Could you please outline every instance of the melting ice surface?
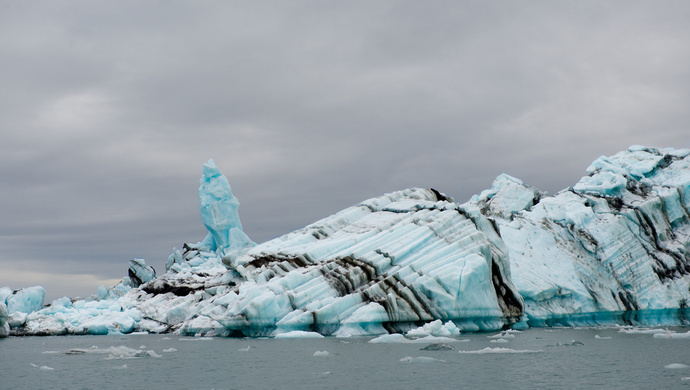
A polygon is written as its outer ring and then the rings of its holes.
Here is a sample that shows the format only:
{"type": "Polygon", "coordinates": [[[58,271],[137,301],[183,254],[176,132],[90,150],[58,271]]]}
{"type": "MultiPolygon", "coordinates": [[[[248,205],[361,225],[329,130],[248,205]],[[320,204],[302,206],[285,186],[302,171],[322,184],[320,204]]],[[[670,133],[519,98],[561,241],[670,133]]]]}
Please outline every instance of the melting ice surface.
{"type": "Polygon", "coordinates": [[[531,326],[632,324],[645,325],[684,325],[690,289],[690,150],[659,149],[636,146],[615,155],[596,159],[587,170],[587,175],[572,187],[550,196],[506,174],[500,175],[489,189],[461,204],[435,190],[414,188],[390,193],[357,204],[296,231],[257,246],[243,232],[238,213],[238,203],[226,179],[211,160],[204,167],[199,189],[201,218],[209,233],[203,241],[172,250],[164,274],[158,275],[140,259],[131,260],[128,275],[117,287],[101,288],[91,299],[75,301],[63,297],[42,309],[44,290],[39,287],[20,290],[0,289],[0,335],[159,333],[173,332],[181,335],[303,337],[330,335],[342,337],[407,332],[410,340],[425,334],[441,338],[463,331],[522,329],[531,326]]]}

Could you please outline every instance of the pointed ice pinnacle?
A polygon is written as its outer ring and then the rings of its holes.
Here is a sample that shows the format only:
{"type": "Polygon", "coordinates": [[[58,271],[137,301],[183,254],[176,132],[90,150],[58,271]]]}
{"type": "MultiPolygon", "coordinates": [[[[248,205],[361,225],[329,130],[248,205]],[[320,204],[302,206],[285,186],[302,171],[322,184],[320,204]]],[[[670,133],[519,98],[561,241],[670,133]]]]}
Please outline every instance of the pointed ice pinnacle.
{"type": "Polygon", "coordinates": [[[227,254],[256,246],[243,231],[238,212],[239,202],[232,192],[228,181],[211,159],[203,167],[203,172],[198,189],[202,222],[209,231],[209,236],[203,241],[219,254],[227,254]]]}

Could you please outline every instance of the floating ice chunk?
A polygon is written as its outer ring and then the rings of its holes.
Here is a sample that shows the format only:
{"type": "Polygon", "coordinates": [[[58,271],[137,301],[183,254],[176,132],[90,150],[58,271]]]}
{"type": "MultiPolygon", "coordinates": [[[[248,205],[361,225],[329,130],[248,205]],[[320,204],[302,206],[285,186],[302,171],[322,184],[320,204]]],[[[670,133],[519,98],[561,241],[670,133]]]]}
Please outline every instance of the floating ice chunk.
{"type": "Polygon", "coordinates": [[[251,351],[249,350],[253,347],[249,346],[244,347],[237,350],[241,352],[246,352],[251,351]]]}
{"type": "Polygon", "coordinates": [[[676,333],[672,331],[667,331],[663,333],[655,333],[653,334],[653,338],[658,339],[690,339],[690,331],[689,331],[685,333],[676,333]]]}
{"type": "Polygon", "coordinates": [[[541,350],[519,350],[507,348],[495,348],[487,347],[481,350],[461,350],[457,352],[464,354],[499,354],[506,353],[504,354],[523,353],[537,353],[544,352],[541,350]]]}
{"type": "Polygon", "coordinates": [[[325,351],[315,351],[313,355],[315,357],[326,357],[330,355],[330,353],[329,352],[324,350],[325,351]]]}
{"type": "Polygon", "coordinates": [[[435,320],[415,329],[413,329],[407,332],[406,335],[411,337],[436,336],[456,336],[460,334],[460,329],[451,321],[446,322],[445,324],[440,320],[435,320]]]}
{"type": "Polygon", "coordinates": [[[152,350],[148,350],[146,351],[142,351],[136,354],[138,355],[135,356],[140,357],[146,357],[161,358],[162,356],[154,351],[152,350]]]}
{"type": "Polygon", "coordinates": [[[280,333],[274,336],[277,339],[291,339],[314,338],[323,338],[324,336],[316,332],[301,331],[295,330],[297,331],[292,331],[284,333],[280,333]]]}
{"type": "Polygon", "coordinates": [[[434,343],[436,344],[431,344],[427,346],[420,349],[420,350],[431,351],[443,351],[454,350],[454,346],[444,343],[434,343]]]}
{"type": "Polygon", "coordinates": [[[388,334],[379,336],[369,341],[369,343],[416,343],[449,343],[467,341],[465,340],[459,340],[454,338],[429,336],[413,339],[405,337],[404,335],[395,333],[396,334],[388,334]]]}
{"type": "Polygon", "coordinates": [[[161,352],[169,353],[173,352],[177,352],[178,350],[172,347],[170,348],[161,350],[163,351],[161,352]]]}
{"type": "Polygon", "coordinates": [[[504,338],[496,338],[498,339],[493,339],[489,341],[492,343],[507,343],[510,341],[504,338]]]}
{"type": "Polygon", "coordinates": [[[377,337],[369,341],[369,343],[409,343],[413,341],[405,337],[404,335],[395,333],[396,334],[385,334],[377,337]]]}
{"type": "Polygon", "coordinates": [[[416,357],[406,356],[408,357],[401,358],[400,361],[404,363],[425,363],[446,362],[445,360],[437,359],[435,358],[422,356],[416,357]]]}
{"type": "Polygon", "coordinates": [[[665,333],[670,332],[666,329],[650,328],[628,328],[624,327],[624,328],[619,329],[619,333],[632,334],[650,334],[665,333]]]}
{"type": "Polygon", "coordinates": [[[665,366],[663,367],[666,369],[685,369],[690,368],[690,366],[685,364],[676,363],[672,363],[665,366]]]}
{"type": "Polygon", "coordinates": [[[42,308],[46,291],[43,287],[39,286],[25,288],[6,298],[8,313],[20,312],[29,314],[39,310],[42,308]]]}
{"type": "Polygon", "coordinates": [[[122,366],[117,366],[113,367],[113,369],[120,370],[127,369],[127,364],[123,364],[122,366]]]}
{"type": "Polygon", "coordinates": [[[177,340],[184,341],[209,341],[213,340],[213,337],[182,337],[184,338],[180,338],[177,340]]]}
{"type": "Polygon", "coordinates": [[[487,336],[487,338],[496,339],[511,339],[515,337],[516,336],[512,333],[510,333],[505,331],[495,335],[487,336]]]}
{"type": "Polygon", "coordinates": [[[613,338],[609,336],[605,336],[595,335],[594,338],[597,339],[611,339],[613,338]]]}
{"type": "Polygon", "coordinates": [[[156,358],[160,358],[162,356],[151,350],[146,351],[129,348],[125,346],[121,346],[117,347],[114,346],[110,348],[110,359],[122,359],[141,358],[152,357],[156,358]]]}
{"type": "Polygon", "coordinates": [[[47,366],[41,366],[39,369],[42,371],[53,371],[54,369],[54,368],[47,366]]]}

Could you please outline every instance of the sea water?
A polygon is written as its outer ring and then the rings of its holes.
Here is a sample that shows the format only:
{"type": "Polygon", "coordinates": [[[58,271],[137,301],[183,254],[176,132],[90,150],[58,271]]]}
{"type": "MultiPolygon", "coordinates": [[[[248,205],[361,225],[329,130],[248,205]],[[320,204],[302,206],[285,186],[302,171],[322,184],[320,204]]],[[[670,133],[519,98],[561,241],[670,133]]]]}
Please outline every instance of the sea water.
{"type": "MultiPolygon", "coordinates": [[[[375,389],[379,388],[400,389],[657,389],[690,388],[690,338],[661,338],[650,331],[625,328],[591,329],[556,328],[552,329],[530,329],[518,332],[461,334],[445,344],[452,346],[452,350],[423,350],[429,343],[371,343],[372,338],[270,339],[197,338],[172,335],[146,335],[19,337],[0,339],[0,388],[5,389],[375,389]],[[125,351],[142,351],[137,358],[116,352],[125,351]]],[[[672,328],[678,335],[688,329],[672,328]]]]}

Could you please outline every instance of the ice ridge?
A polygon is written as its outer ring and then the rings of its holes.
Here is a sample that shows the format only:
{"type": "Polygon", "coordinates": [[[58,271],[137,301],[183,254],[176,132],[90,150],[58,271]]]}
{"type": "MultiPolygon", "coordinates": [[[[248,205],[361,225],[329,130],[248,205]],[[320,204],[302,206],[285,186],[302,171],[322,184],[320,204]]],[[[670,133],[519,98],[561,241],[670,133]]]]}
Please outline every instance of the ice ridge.
{"type": "Polygon", "coordinates": [[[587,175],[572,187],[550,196],[506,174],[499,175],[491,187],[462,205],[434,189],[411,188],[373,198],[258,246],[243,233],[236,200],[228,182],[211,160],[204,167],[199,189],[201,218],[209,233],[203,241],[172,250],[164,274],[158,275],[140,259],[131,260],[128,279],[111,288],[102,287],[91,299],[73,301],[64,297],[43,308],[40,289],[0,290],[0,334],[107,334],[140,331],[217,336],[275,336],[283,334],[313,334],[345,336],[409,332],[423,325],[446,323],[461,331],[493,330],[531,326],[620,324],[631,325],[685,325],[690,288],[690,151],[634,146],[613,156],[597,158],[587,170],[587,175]]]}

